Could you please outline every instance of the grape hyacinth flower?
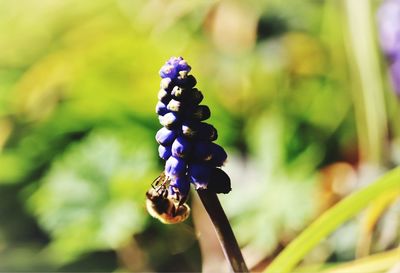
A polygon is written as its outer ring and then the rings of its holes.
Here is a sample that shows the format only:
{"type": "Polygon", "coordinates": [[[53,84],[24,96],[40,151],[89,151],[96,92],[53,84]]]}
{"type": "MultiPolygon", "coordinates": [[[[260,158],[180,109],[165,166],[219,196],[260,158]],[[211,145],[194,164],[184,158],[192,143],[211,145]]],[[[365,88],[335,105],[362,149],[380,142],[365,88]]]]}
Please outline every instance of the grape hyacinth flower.
{"type": "Polygon", "coordinates": [[[201,104],[204,95],[195,87],[197,82],[194,76],[188,74],[192,69],[182,57],[171,57],[161,68],[159,72],[161,79],[160,89],[158,93],[158,101],[156,108],[160,123],[163,127],[156,133],[156,140],[159,144],[159,156],[165,161],[165,174],[169,182],[169,192],[178,200],[186,200],[191,184],[197,189],[209,189],[217,193],[227,193],[231,190],[229,176],[220,168],[228,157],[223,148],[214,142],[218,136],[217,131],[211,124],[204,122],[210,117],[211,112],[208,106],[201,104]]]}
{"type": "Polygon", "coordinates": [[[209,107],[201,103],[204,95],[195,87],[197,83],[195,77],[189,74],[191,68],[182,57],[171,57],[161,69],[159,73],[162,78],[158,95],[158,102],[155,109],[162,127],[156,134],[156,140],[159,144],[158,152],[161,159],[165,160],[165,167],[161,175],[154,180],[151,188],[146,193],[146,206],[149,214],[166,224],[174,224],[187,220],[191,209],[186,203],[191,184],[193,184],[203,205],[213,224],[223,251],[230,265],[233,272],[249,272],[227,217],[224,212],[216,194],[230,192],[231,185],[229,176],[220,168],[228,158],[224,149],[214,142],[218,136],[217,130],[211,124],[204,122],[212,115],[209,107]]]}
{"type": "Polygon", "coordinates": [[[384,53],[389,65],[389,71],[393,86],[394,89],[400,97],[400,20],[400,0],[386,0],[380,7],[377,14],[378,25],[379,35],[379,40],[383,53],[384,53]]]}

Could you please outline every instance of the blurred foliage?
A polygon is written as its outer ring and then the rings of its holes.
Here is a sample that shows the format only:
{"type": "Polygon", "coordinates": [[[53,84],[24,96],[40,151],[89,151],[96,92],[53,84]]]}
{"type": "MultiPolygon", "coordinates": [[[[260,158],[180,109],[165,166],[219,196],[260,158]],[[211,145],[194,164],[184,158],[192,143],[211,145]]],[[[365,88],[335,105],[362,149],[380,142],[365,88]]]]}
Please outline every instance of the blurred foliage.
{"type": "MultiPolygon", "coordinates": [[[[399,162],[399,128],[396,122],[398,103],[388,84],[382,82],[389,132],[379,132],[387,138],[378,140],[384,156],[381,161],[365,166],[359,128],[380,128],[367,123],[357,114],[363,108],[363,89],[357,83],[353,52],[347,35],[346,14],[340,1],[293,1],[289,3],[275,0],[251,1],[112,0],[84,1],[83,0],[0,1],[0,271],[201,271],[201,257],[192,221],[176,226],[164,226],[149,217],[144,207],[144,194],[163,167],[158,157],[154,134],[160,126],[154,113],[159,80],[158,69],[171,56],[185,56],[212,112],[211,122],[219,131],[218,143],[227,148],[230,157],[225,168],[232,178],[233,192],[221,198],[246,257],[260,261],[288,243],[321,212],[386,169],[399,162]]],[[[400,219],[393,217],[393,208],[389,206],[380,211],[369,234],[378,240],[371,248],[376,251],[389,249],[399,242],[399,236],[386,226],[400,227],[400,219]]],[[[310,257],[306,262],[335,262],[354,258],[356,243],[339,243],[335,234],[320,246],[325,249],[323,255],[310,257]]],[[[356,239],[358,221],[351,222],[355,228],[340,229],[336,232],[356,239]]],[[[380,1],[371,1],[373,13],[380,1]]],[[[379,71],[386,73],[383,61],[379,71]]]]}

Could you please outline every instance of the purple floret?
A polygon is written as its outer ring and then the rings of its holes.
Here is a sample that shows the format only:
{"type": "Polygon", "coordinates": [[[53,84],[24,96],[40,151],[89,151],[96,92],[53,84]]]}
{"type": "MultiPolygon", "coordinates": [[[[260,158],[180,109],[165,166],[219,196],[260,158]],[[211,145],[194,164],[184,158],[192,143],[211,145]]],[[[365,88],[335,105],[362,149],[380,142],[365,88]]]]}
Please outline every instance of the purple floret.
{"type": "Polygon", "coordinates": [[[172,156],[167,159],[165,166],[165,174],[170,177],[175,178],[179,177],[185,174],[186,172],[186,163],[183,159],[172,156]]]}
{"type": "Polygon", "coordinates": [[[172,129],[170,128],[176,127],[179,123],[179,118],[177,113],[173,112],[169,112],[164,115],[159,117],[160,124],[167,128],[172,129]]]}
{"type": "Polygon", "coordinates": [[[190,154],[192,147],[192,143],[186,138],[182,136],[178,136],[174,141],[172,145],[172,155],[176,157],[182,157],[182,158],[186,157],[190,154]]]}
{"type": "Polygon", "coordinates": [[[160,158],[164,160],[168,160],[168,159],[172,154],[171,150],[171,146],[167,146],[159,145],[158,149],[159,155],[160,158]]]}
{"type": "Polygon", "coordinates": [[[193,163],[189,165],[188,166],[188,174],[189,178],[194,185],[195,185],[196,189],[203,189],[207,188],[208,183],[210,180],[211,173],[213,168],[207,164],[201,163],[193,163]]]}
{"type": "Polygon", "coordinates": [[[212,143],[213,142],[203,141],[197,141],[199,142],[195,142],[193,146],[193,150],[192,154],[194,159],[198,161],[207,161],[211,159],[212,155],[211,147],[212,143]]]}
{"type": "Polygon", "coordinates": [[[159,100],[156,106],[155,110],[158,115],[163,116],[170,111],[168,110],[166,105],[160,101],[159,100]]]}
{"type": "Polygon", "coordinates": [[[188,176],[182,176],[171,180],[170,187],[170,192],[175,193],[178,191],[182,199],[185,199],[186,197],[189,193],[190,187],[190,183],[187,177],[188,176]]]}
{"type": "Polygon", "coordinates": [[[162,78],[170,78],[172,79],[176,77],[178,73],[177,68],[175,66],[168,64],[167,64],[160,68],[159,74],[161,77],[162,78]]]}
{"type": "Polygon", "coordinates": [[[211,143],[211,148],[210,146],[211,152],[211,158],[210,163],[216,167],[219,167],[223,165],[227,158],[227,154],[223,148],[219,145],[214,143],[211,143]]]}
{"type": "Polygon", "coordinates": [[[172,144],[175,139],[177,135],[176,131],[170,130],[164,127],[162,127],[156,134],[156,141],[160,144],[164,146],[172,144]]]}

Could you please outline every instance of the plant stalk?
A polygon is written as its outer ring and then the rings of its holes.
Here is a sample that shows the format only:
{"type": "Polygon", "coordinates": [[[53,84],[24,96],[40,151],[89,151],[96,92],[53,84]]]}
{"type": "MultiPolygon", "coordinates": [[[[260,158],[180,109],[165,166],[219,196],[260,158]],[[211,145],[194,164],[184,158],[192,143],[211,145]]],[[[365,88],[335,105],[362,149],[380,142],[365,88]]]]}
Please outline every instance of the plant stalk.
{"type": "Polygon", "coordinates": [[[220,203],[216,194],[207,190],[197,190],[200,199],[212,222],[221,246],[225,256],[229,263],[233,272],[249,272],[232,229],[225,213],[220,203]]]}

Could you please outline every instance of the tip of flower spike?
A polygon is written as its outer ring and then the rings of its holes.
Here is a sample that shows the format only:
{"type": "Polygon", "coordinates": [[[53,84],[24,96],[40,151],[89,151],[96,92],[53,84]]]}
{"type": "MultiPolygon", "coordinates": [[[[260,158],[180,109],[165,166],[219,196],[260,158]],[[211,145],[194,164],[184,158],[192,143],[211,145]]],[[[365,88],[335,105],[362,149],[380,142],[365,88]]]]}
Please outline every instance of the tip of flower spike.
{"type": "Polygon", "coordinates": [[[163,66],[162,66],[159,72],[160,77],[163,78],[175,78],[178,72],[177,73],[176,67],[175,67],[171,65],[167,64],[163,66]]]}
{"type": "Polygon", "coordinates": [[[166,63],[165,65],[160,68],[159,75],[163,78],[168,78],[172,79],[177,78],[178,75],[181,74],[187,75],[190,72],[191,68],[187,63],[182,57],[171,57],[166,63]]]}

